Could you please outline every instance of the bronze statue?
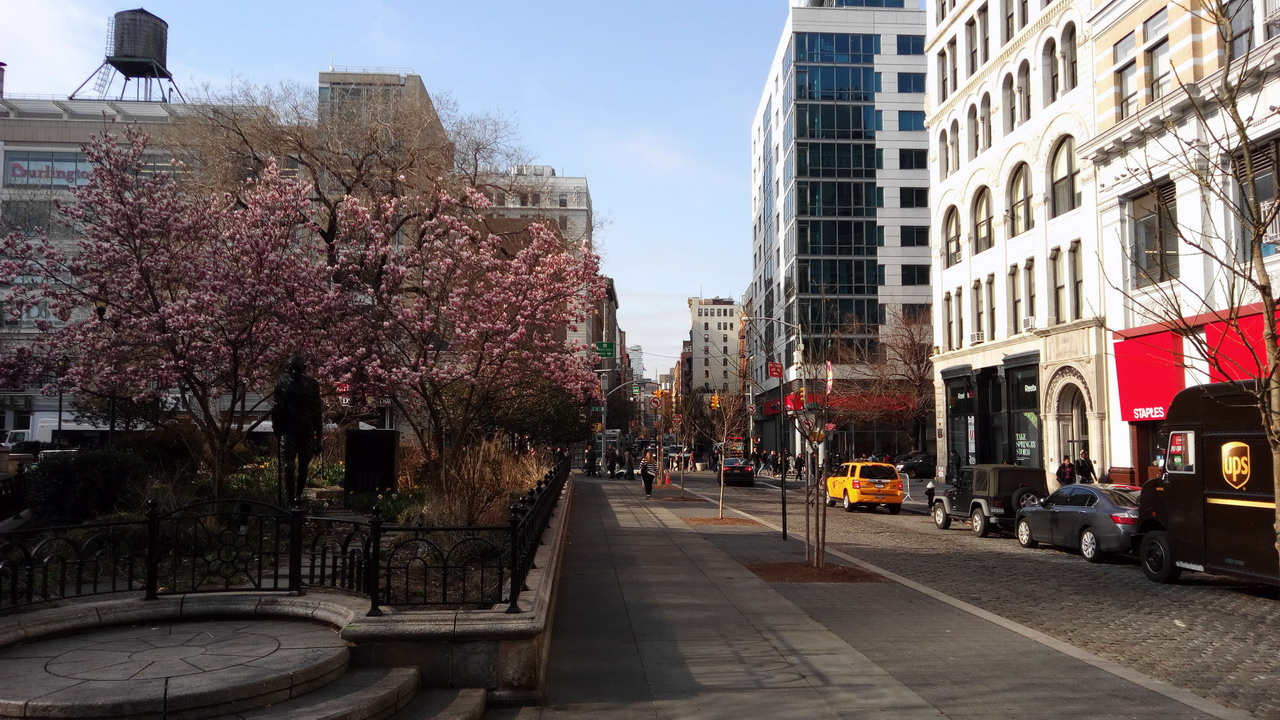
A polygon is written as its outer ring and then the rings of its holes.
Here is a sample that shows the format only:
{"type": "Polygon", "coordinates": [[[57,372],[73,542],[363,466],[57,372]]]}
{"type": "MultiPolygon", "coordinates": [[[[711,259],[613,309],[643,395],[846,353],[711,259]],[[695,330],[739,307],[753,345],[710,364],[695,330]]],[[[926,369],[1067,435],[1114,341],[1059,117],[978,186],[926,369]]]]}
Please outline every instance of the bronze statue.
{"type": "Polygon", "coordinates": [[[318,383],[313,377],[304,375],[305,361],[301,355],[295,354],[288,360],[288,373],[277,380],[274,390],[272,414],[273,432],[278,436],[280,458],[286,498],[291,504],[299,500],[306,485],[308,466],[313,455],[320,451],[323,412],[318,383]]]}

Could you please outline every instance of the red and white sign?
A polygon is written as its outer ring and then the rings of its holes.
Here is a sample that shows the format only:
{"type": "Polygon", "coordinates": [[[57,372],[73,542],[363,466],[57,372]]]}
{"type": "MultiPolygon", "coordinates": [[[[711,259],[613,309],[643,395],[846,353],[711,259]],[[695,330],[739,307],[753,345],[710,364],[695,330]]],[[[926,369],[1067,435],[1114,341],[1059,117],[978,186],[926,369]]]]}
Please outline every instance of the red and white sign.
{"type": "Polygon", "coordinates": [[[658,409],[661,405],[661,399],[656,397],[649,398],[649,407],[652,409],[658,409]]]}
{"type": "Polygon", "coordinates": [[[1164,418],[1169,404],[1175,394],[1186,386],[1182,337],[1173,331],[1165,331],[1118,341],[1113,346],[1117,373],[1121,420],[1127,422],[1159,420],[1164,418]]]}
{"type": "Polygon", "coordinates": [[[678,414],[673,416],[673,421],[674,425],[679,426],[682,422],[682,415],[678,414]]]}
{"type": "Polygon", "coordinates": [[[828,432],[835,431],[836,429],[836,423],[826,423],[824,426],[824,430],[828,432]]]}
{"type": "Polygon", "coordinates": [[[768,364],[768,377],[775,378],[783,378],[783,367],[781,363],[772,362],[768,364]]]}

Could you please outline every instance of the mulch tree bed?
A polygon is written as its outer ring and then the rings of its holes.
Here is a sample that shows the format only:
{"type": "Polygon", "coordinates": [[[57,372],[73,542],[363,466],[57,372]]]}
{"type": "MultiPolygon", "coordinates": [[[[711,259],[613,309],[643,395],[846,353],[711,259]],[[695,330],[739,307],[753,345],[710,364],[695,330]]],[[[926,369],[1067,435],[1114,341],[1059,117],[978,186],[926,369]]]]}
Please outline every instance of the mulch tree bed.
{"type": "Polygon", "coordinates": [[[744,566],[766,582],[777,583],[883,583],[891,581],[876,573],[856,567],[831,564],[827,564],[819,569],[802,562],[788,562],[786,563],[752,563],[744,566]]]}
{"type": "Polygon", "coordinates": [[[688,524],[695,525],[743,526],[756,525],[761,524],[753,520],[738,518],[720,518],[698,517],[690,517],[684,519],[688,524]]]}

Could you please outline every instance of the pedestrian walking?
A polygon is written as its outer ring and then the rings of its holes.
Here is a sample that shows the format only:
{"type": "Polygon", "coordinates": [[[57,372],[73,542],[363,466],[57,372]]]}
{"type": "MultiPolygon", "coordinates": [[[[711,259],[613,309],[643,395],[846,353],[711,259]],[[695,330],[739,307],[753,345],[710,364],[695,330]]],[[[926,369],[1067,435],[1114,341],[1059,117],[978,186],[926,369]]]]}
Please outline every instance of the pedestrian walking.
{"type": "Polygon", "coordinates": [[[1097,478],[1093,464],[1088,457],[1087,451],[1082,449],[1075,464],[1075,475],[1079,483],[1091,483],[1095,482],[1097,478]]]}
{"type": "Polygon", "coordinates": [[[1076,483],[1076,475],[1075,466],[1072,464],[1070,456],[1064,455],[1061,463],[1056,472],[1056,477],[1059,485],[1067,485],[1076,483]]]}
{"type": "Polygon", "coordinates": [[[628,449],[624,456],[625,480],[634,480],[635,476],[634,472],[635,466],[635,457],[632,451],[628,449]]]}
{"type": "Polygon", "coordinates": [[[646,498],[651,497],[654,479],[656,474],[654,457],[652,452],[646,452],[640,464],[639,468],[644,487],[646,498]]]}

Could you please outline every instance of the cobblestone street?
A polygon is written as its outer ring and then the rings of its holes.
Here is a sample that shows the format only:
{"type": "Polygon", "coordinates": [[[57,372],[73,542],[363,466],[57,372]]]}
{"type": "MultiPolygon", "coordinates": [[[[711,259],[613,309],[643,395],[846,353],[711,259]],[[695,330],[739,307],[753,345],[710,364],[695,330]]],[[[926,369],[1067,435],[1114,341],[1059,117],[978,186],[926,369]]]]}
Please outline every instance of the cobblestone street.
{"type": "MultiPolygon", "coordinates": [[[[963,523],[941,532],[926,515],[906,513],[898,516],[830,508],[828,512],[828,550],[839,551],[1150,676],[1259,717],[1280,717],[1280,610],[1275,589],[1245,585],[1220,577],[1187,572],[1179,584],[1161,585],[1147,581],[1132,557],[1117,557],[1092,565],[1075,553],[1050,548],[1022,549],[1011,536],[975,537],[963,523]]],[[[761,485],[753,489],[727,489],[726,504],[776,526],[780,521],[778,491],[761,485]]],[[[804,541],[803,491],[792,483],[788,490],[790,536],[804,541]]],[[[692,476],[686,485],[699,491],[715,489],[709,476],[692,476]]]]}

